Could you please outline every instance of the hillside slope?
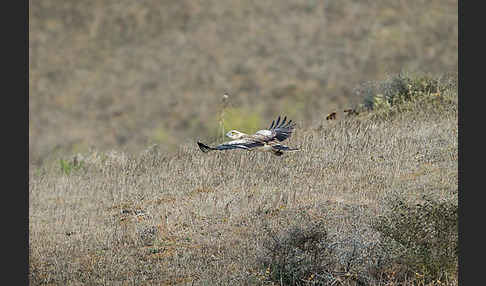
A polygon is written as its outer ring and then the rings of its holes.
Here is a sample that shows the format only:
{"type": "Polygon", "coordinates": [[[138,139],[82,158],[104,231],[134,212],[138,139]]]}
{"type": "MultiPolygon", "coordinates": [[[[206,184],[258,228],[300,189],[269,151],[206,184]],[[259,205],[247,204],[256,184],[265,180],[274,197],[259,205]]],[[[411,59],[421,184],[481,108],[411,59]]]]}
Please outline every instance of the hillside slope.
{"type": "MultiPolygon", "coordinates": [[[[304,285],[303,279],[325,283],[336,281],[351,285],[359,281],[368,285],[381,285],[391,282],[435,281],[439,279],[447,284],[457,284],[457,275],[438,263],[442,272],[433,274],[430,260],[416,266],[403,266],[403,247],[396,254],[385,247],[385,236],[375,228],[378,217],[390,215],[391,203],[397,200],[412,207],[430,200],[437,203],[449,203],[457,207],[458,176],[457,157],[458,152],[457,89],[454,80],[424,79],[415,80],[407,77],[395,76],[372,87],[362,88],[373,96],[368,99],[374,109],[361,111],[358,115],[325,120],[314,126],[298,126],[287,145],[301,147],[302,151],[281,156],[243,151],[202,153],[195,143],[185,144],[173,155],[160,154],[155,147],[137,156],[130,156],[121,152],[90,152],[76,157],[77,164],[67,158],[58,164],[32,170],[29,182],[30,278],[32,285],[44,283],[88,283],[115,284],[120,282],[141,284],[184,285],[256,285],[273,281],[277,286],[282,278],[289,284],[304,285]],[[319,262],[312,260],[315,255],[323,255],[319,262]],[[376,92],[386,91],[383,96],[376,92]]],[[[454,239],[454,232],[436,237],[438,242],[445,237],[454,239]]],[[[420,219],[425,231],[426,219],[420,219]]]]}
{"type": "Polygon", "coordinates": [[[351,1],[195,1],[191,0],[165,1],[154,0],[136,1],[127,0],[99,1],[29,0],[29,159],[32,164],[40,165],[51,156],[87,151],[91,148],[103,151],[115,149],[135,154],[153,144],[159,144],[162,151],[174,151],[182,140],[201,138],[209,140],[217,135],[221,95],[226,92],[230,93],[237,114],[250,114],[256,119],[244,127],[257,127],[272,120],[276,113],[284,112],[296,120],[308,124],[318,121],[321,114],[348,106],[354,99],[353,87],[362,82],[382,79],[388,74],[398,73],[403,70],[439,73],[458,70],[458,0],[402,1],[375,0],[351,1]]]}

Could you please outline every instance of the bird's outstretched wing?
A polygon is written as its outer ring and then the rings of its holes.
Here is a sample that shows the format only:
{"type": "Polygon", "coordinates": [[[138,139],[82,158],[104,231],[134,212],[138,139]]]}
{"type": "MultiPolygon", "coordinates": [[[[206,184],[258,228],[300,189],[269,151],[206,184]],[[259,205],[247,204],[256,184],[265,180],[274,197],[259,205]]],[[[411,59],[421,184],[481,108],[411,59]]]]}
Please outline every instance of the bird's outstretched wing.
{"type": "Polygon", "coordinates": [[[281,123],[280,120],[280,115],[275,123],[275,120],[274,120],[268,130],[272,132],[272,136],[268,139],[272,140],[275,138],[279,141],[283,141],[291,136],[292,133],[296,123],[292,123],[292,120],[289,120],[286,124],[287,117],[285,116],[282,121],[281,123]]]}
{"type": "Polygon", "coordinates": [[[200,142],[197,142],[198,145],[201,151],[205,152],[204,153],[208,152],[212,150],[222,150],[239,149],[250,150],[256,147],[259,147],[264,146],[264,143],[258,141],[245,139],[241,139],[239,140],[235,140],[223,143],[214,147],[211,147],[200,142]]]}

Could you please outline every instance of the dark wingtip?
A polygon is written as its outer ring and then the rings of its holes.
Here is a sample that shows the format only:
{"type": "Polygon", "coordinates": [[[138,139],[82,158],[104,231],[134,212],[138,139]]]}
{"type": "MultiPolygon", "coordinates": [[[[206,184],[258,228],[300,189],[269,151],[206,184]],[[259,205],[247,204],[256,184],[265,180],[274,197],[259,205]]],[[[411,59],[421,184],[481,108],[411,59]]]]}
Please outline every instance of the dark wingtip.
{"type": "Polygon", "coordinates": [[[295,122],[292,121],[294,120],[289,120],[287,123],[287,117],[286,115],[284,116],[282,121],[281,122],[282,117],[279,115],[276,121],[274,119],[272,122],[269,129],[284,128],[291,128],[291,129],[295,126],[295,122]]]}
{"type": "Polygon", "coordinates": [[[208,151],[212,150],[212,148],[198,141],[197,142],[197,143],[201,151],[205,153],[210,152],[208,151]]]}

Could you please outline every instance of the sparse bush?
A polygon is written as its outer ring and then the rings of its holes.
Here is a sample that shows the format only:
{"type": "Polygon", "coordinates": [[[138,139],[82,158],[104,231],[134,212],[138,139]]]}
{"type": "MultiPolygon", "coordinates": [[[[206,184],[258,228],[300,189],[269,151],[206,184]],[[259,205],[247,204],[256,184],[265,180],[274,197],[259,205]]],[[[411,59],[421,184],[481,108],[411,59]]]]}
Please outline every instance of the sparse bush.
{"type": "Polygon", "coordinates": [[[442,281],[448,277],[455,277],[457,272],[458,254],[458,220],[457,205],[450,202],[438,202],[426,197],[424,202],[411,206],[399,199],[392,201],[390,211],[386,215],[380,216],[374,226],[384,237],[386,246],[395,255],[397,264],[403,264],[417,280],[427,283],[442,281]]]}
{"type": "Polygon", "coordinates": [[[279,235],[270,231],[268,233],[271,239],[266,246],[268,257],[263,263],[269,280],[276,282],[281,282],[287,285],[302,285],[304,281],[309,281],[313,274],[321,272],[321,259],[326,253],[327,247],[327,231],[320,225],[312,225],[306,229],[299,227],[294,227],[284,234],[279,236],[279,235]]]}
{"type": "Polygon", "coordinates": [[[359,87],[355,92],[359,95],[364,97],[364,107],[371,109],[390,108],[408,102],[432,95],[440,96],[444,92],[453,89],[457,87],[457,78],[450,75],[435,77],[427,75],[402,73],[390,77],[384,81],[367,83],[359,87]]]}
{"type": "Polygon", "coordinates": [[[366,243],[362,237],[356,234],[351,237],[330,237],[323,223],[310,223],[306,226],[294,226],[279,235],[271,231],[267,231],[269,238],[265,246],[266,252],[261,259],[266,279],[282,285],[328,285],[336,283],[343,285],[368,285],[376,280],[370,270],[381,266],[380,259],[383,255],[379,248],[374,243],[366,243]]]}

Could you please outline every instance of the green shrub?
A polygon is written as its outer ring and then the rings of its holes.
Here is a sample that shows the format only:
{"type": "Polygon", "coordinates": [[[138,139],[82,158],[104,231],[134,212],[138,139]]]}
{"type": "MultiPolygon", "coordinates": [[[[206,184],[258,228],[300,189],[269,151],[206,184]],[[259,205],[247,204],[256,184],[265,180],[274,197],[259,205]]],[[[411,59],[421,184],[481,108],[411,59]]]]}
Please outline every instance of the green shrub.
{"type": "Polygon", "coordinates": [[[83,161],[79,161],[76,156],[74,159],[70,161],[64,160],[65,159],[60,159],[60,168],[63,174],[68,175],[69,175],[74,171],[80,170],[83,166],[83,161]]]}
{"type": "Polygon", "coordinates": [[[457,205],[451,202],[439,202],[425,197],[424,202],[411,206],[399,199],[392,201],[389,213],[379,217],[373,227],[381,233],[385,239],[384,242],[392,253],[396,254],[396,263],[406,266],[415,277],[425,283],[431,283],[443,280],[447,277],[453,277],[457,274],[458,258],[458,220],[457,205]]]}

